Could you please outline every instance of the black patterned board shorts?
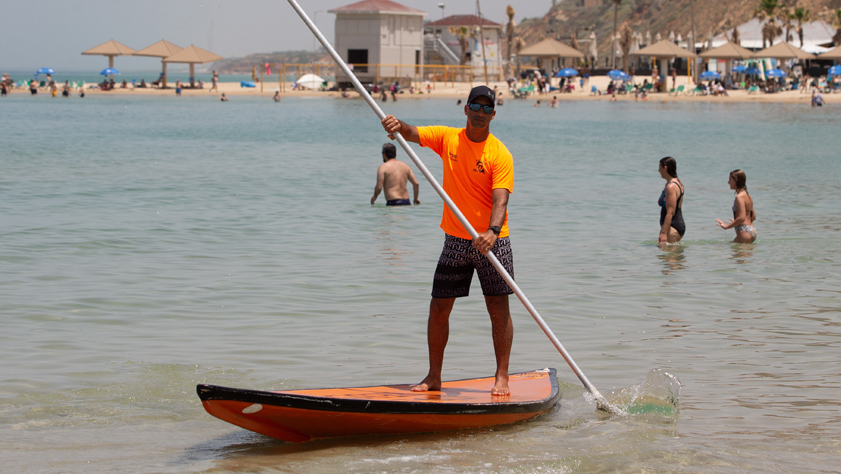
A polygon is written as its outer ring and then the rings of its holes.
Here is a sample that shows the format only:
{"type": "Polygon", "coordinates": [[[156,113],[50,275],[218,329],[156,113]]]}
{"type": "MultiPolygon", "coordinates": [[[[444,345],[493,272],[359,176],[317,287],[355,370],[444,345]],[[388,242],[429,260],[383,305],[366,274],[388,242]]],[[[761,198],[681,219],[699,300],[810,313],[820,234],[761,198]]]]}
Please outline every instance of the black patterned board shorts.
{"type": "MultiPolygon", "coordinates": [[[[454,298],[468,296],[475,268],[477,272],[484,296],[499,296],[512,294],[513,290],[508,285],[487,257],[481,254],[472,244],[472,240],[464,239],[445,234],[444,246],[435,272],[432,291],[432,298],[454,298]]],[[[513,256],[509,237],[497,239],[492,249],[498,260],[513,278],[513,256]]]]}

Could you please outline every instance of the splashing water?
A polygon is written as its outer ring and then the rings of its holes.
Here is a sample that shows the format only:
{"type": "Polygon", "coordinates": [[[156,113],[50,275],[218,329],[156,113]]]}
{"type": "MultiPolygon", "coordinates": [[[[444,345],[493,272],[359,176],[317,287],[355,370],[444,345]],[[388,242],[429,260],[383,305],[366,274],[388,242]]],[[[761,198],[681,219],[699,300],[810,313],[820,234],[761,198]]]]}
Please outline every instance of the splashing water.
{"type": "Polygon", "coordinates": [[[629,415],[652,415],[667,418],[675,418],[678,414],[682,386],[678,378],[674,375],[661,369],[652,369],[642,383],[623,388],[614,393],[610,398],[610,402],[629,415]]]}

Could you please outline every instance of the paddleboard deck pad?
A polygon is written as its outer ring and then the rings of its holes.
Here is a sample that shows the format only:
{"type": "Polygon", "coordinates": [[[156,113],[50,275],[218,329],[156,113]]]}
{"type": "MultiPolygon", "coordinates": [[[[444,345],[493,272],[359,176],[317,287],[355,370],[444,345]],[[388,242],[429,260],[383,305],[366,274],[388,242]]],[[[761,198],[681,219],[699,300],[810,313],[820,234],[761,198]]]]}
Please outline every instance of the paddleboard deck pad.
{"type": "Polygon", "coordinates": [[[266,392],[201,384],[197,386],[198,395],[209,414],[245,429],[288,442],[303,442],[315,439],[367,435],[387,435],[443,431],[486,427],[513,423],[534,418],[545,413],[556,405],[560,397],[555,368],[509,375],[510,396],[491,396],[494,377],[442,382],[441,391],[411,392],[409,384],[363,387],[312,389],[266,392]]]}

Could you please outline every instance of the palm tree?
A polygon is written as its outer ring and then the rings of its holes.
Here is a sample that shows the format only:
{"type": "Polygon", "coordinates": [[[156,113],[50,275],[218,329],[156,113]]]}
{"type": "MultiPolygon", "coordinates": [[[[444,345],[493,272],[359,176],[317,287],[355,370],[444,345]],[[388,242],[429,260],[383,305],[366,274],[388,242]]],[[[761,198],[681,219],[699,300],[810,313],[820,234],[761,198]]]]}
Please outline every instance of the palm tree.
{"type": "Polygon", "coordinates": [[[803,29],[803,25],[807,23],[811,22],[811,11],[806,9],[802,7],[796,7],[791,16],[792,20],[797,21],[797,32],[799,37],[800,43],[800,47],[803,48],[803,38],[804,34],[803,29]]]}
{"type": "Polygon", "coordinates": [[[834,10],[835,16],[833,20],[833,23],[837,28],[835,35],[833,37],[833,43],[836,45],[841,45],[841,9],[834,10]]]}
{"type": "Polygon", "coordinates": [[[526,46],[525,42],[521,37],[517,37],[515,41],[515,47],[517,59],[516,58],[517,63],[516,76],[519,77],[521,68],[520,51],[526,46]]]}
{"type": "Polygon", "coordinates": [[[782,28],[776,23],[775,19],[771,18],[762,28],[763,42],[763,46],[764,48],[767,41],[768,46],[773,45],[773,41],[776,37],[781,35],[783,32],[782,28]]]}
{"type": "Polygon", "coordinates": [[[450,33],[454,35],[458,38],[460,49],[460,65],[465,65],[467,61],[467,57],[469,46],[468,38],[474,35],[473,34],[468,27],[461,26],[461,27],[453,26],[449,28],[450,33]]]}
{"type": "Polygon", "coordinates": [[[791,42],[793,38],[791,35],[791,31],[794,27],[793,14],[791,10],[784,6],[779,10],[780,20],[780,26],[785,32],[784,42],[791,42]]]}
{"type": "Polygon", "coordinates": [[[515,28],[515,19],[514,21],[515,12],[514,8],[509,4],[506,9],[506,13],[508,17],[508,23],[506,28],[507,40],[507,51],[508,55],[506,63],[508,68],[508,72],[505,76],[510,76],[510,60],[512,53],[512,43],[514,38],[515,28]]]}
{"type": "Polygon", "coordinates": [[[763,48],[766,48],[766,39],[768,43],[772,43],[774,38],[782,32],[781,28],[776,23],[776,15],[783,6],[779,0],[760,0],[759,4],[755,12],[755,17],[761,21],[767,19],[768,23],[764,24],[762,28],[763,44],[763,48]]]}
{"type": "Polygon", "coordinates": [[[613,35],[611,38],[611,44],[610,46],[611,50],[612,66],[615,70],[615,62],[616,58],[615,47],[615,40],[617,33],[617,24],[618,8],[622,2],[622,0],[612,0],[614,4],[614,18],[613,35]]]}
{"type": "Polygon", "coordinates": [[[620,45],[623,56],[623,71],[627,73],[628,71],[628,63],[631,44],[633,40],[632,32],[627,22],[622,25],[623,26],[622,30],[620,34],[620,45]]]}

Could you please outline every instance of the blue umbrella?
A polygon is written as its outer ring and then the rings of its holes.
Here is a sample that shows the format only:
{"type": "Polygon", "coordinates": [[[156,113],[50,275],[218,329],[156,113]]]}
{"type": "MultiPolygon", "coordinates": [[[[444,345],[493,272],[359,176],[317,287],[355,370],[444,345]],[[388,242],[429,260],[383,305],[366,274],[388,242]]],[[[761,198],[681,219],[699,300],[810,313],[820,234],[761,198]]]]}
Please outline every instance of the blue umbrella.
{"type": "Polygon", "coordinates": [[[716,71],[711,71],[707,70],[709,71],[705,71],[699,75],[699,79],[706,80],[721,79],[721,74],[716,71]]]}
{"type": "Polygon", "coordinates": [[[41,74],[45,74],[54,75],[55,73],[55,71],[51,68],[41,68],[36,71],[36,76],[41,74]]]}
{"type": "Polygon", "coordinates": [[[747,68],[744,72],[745,74],[750,75],[758,75],[762,73],[760,69],[754,66],[752,66],[747,68]]]}
{"type": "Polygon", "coordinates": [[[612,70],[607,73],[608,77],[613,80],[617,80],[628,81],[630,80],[630,76],[623,71],[619,70],[612,70]]]}
{"type": "Polygon", "coordinates": [[[831,76],[841,75],[841,65],[836,65],[829,68],[828,75],[831,76]]]}
{"type": "Polygon", "coordinates": [[[579,75],[578,71],[574,69],[570,68],[566,68],[559,71],[555,75],[555,77],[571,77],[579,75]]]}
{"type": "Polygon", "coordinates": [[[785,77],[786,73],[784,71],[774,68],[776,69],[771,69],[765,72],[766,77],[776,78],[777,77],[785,77]]]}
{"type": "Polygon", "coordinates": [[[746,71],[747,67],[748,66],[742,65],[735,65],[731,70],[731,72],[743,73],[746,71]]]}
{"type": "Polygon", "coordinates": [[[107,68],[103,70],[102,70],[100,74],[101,75],[120,75],[119,71],[114,68],[107,68]]]}

